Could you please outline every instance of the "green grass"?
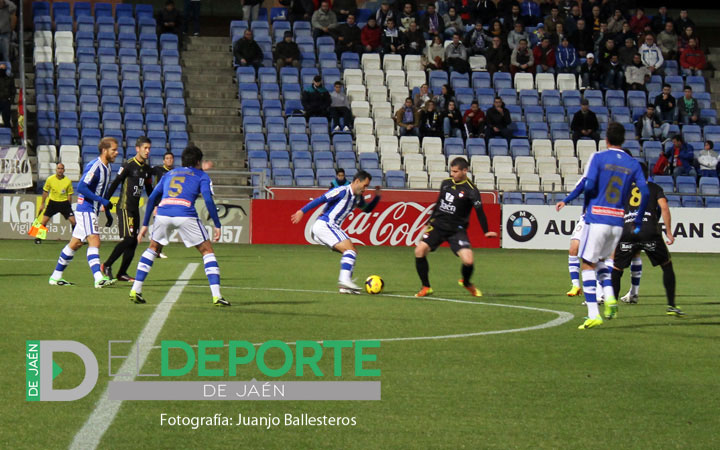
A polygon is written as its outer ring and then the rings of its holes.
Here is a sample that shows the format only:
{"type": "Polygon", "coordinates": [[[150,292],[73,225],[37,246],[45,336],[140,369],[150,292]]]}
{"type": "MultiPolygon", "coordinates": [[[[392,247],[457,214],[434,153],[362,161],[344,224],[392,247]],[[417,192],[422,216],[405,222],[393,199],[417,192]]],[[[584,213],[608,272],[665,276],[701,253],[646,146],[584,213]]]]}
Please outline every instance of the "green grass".
{"type": "MultiPolygon", "coordinates": [[[[248,340],[253,342],[434,336],[520,328],[542,324],[558,317],[552,313],[487,305],[482,303],[524,306],[571,312],[576,318],[560,326],[534,331],[453,339],[384,342],[377,352],[382,384],[382,402],[125,402],[101,442],[100,448],[230,448],[239,444],[247,448],[554,448],[720,448],[718,384],[720,337],[720,304],[716,292],[717,257],[712,255],[673,255],[678,281],[678,303],[689,315],[681,319],[665,317],[661,270],[651,267],[646,258],[639,305],[621,305],[619,318],[587,332],[576,329],[587,309],[564,295],[569,287],[566,252],[477,250],[474,280],[485,294],[478,305],[458,284],[460,262],[444,247],[430,257],[431,279],[438,298],[466,300],[472,304],[383,296],[342,296],[334,293],[340,256],[320,247],[227,245],[216,248],[221,270],[224,296],[234,304],[230,309],[213,308],[202,267],[196,270],[161,331],[159,340],[248,340]],[[300,414],[356,417],[356,427],[198,428],[159,426],[161,414],[199,416],[221,413],[237,421],[237,415],[300,414]]],[[[2,408],[0,448],[66,448],[92,411],[107,383],[107,340],[135,340],[151,314],[189,262],[201,262],[196,250],[175,245],[167,249],[170,259],[156,261],[144,291],[149,305],[133,305],[127,300],[128,284],[100,290],[93,289],[83,250],[77,254],[65,277],[79,285],[65,289],[46,285],[63,242],[37,246],[28,241],[3,241],[0,278],[4,301],[0,397],[2,408]],[[95,352],[100,368],[99,383],[90,395],[73,403],[29,402],[24,401],[24,351],[26,339],[80,340],[95,352]]],[[[386,283],[385,294],[411,296],[419,287],[411,248],[360,248],[355,276],[381,275],[386,283]]],[[[74,355],[59,354],[55,359],[64,370],[55,382],[56,387],[72,388],[82,379],[82,366],[74,355]]],[[[352,363],[345,353],[343,378],[333,377],[327,359],[320,364],[327,377],[305,376],[304,380],[359,380],[351,374],[352,363]]],[[[159,350],[152,351],[142,373],[159,373],[159,350]]],[[[234,380],[267,379],[256,369],[243,368],[234,380]]],[[[268,365],[277,367],[280,359],[272,353],[268,365]]],[[[200,380],[195,371],[181,380],[200,380]]],[[[100,253],[106,257],[111,247],[105,243],[100,253]]],[[[623,290],[630,284],[626,274],[623,290]]]]}

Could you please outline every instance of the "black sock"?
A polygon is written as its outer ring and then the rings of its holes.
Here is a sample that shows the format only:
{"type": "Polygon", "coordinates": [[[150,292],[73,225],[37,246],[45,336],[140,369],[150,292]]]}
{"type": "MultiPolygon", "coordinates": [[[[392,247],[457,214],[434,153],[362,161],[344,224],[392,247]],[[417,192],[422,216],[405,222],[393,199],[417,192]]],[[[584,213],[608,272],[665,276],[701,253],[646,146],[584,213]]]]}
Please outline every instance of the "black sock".
{"type": "Polygon", "coordinates": [[[464,265],[463,263],[461,270],[462,275],[463,279],[463,285],[467,287],[471,285],[470,279],[472,275],[474,268],[474,264],[468,265],[464,265]]]}
{"type": "Polygon", "coordinates": [[[104,265],[109,268],[116,260],[122,256],[125,250],[127,244],[126,240],[122,240],[115,246],[111,254],[105,262],[104,265]]]}
{"type": "Polygon", "coordinates": [[[416,257],[416,269],[422,283],[422,287],[430,287],[429,278],[429,265],[426,257],[422,257],[420,258],[416,257]]]}
{"type": "Polygon", "coordinates": [[[668,262],[667,264],[661,266],[663,271],[663,282],[666,292],[667,300],[670,307],[675,307],[675,298],[676,280],[672,262],[668,262]]]}
{"type": "Polygon", "coordinates": [[[125,249],[123,253],[123,257],[121,265],[117,275],[127,275],[127,271],[131,264],[134,257],[135,251],[137,247],[137,239],[132,237],[127,237],[124,239],[125,243],[125,249]]]}
{"type": "Polygon", "coordinates": [[[623,270],[613,269],[611,275],[612,282],[614,294],[616,298],[620,298],[621,281],[623,273],[623,270]]]}

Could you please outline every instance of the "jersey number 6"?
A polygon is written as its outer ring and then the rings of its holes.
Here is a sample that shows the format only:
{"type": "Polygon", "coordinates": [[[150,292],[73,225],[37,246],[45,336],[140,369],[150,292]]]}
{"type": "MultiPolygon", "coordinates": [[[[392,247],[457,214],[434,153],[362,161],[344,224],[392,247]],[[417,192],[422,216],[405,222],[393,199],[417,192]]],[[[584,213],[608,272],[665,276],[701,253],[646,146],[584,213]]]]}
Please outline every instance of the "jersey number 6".
{"type": "Polygon", "coordinates": [[[605,197],[606,201],[610,204],[616,204],[620,202],[621,198],[621,192],[623,181],[619,176],[614,176],[610,178],[608,185],[606,189],[605,197]]]}

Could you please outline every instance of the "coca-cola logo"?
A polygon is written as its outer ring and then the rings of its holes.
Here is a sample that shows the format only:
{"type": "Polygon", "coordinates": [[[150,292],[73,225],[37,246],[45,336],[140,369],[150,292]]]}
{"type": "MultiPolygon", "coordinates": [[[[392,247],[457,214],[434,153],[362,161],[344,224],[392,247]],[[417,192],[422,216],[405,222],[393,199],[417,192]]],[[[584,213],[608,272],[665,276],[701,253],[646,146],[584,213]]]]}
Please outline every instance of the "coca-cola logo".
{"type": "MultiPolygon", "coordinates": [[[[348,234],[354,244],[363,245],[387,245],[396,246],[401,245],[414,246],[420,238],[433,209],[434,203],[427,206],[413,202],[396,202],[389,205],[382,211],[378,211],[380,206],[370,213],[361,212],[358,210],[350,213],[342,225],[343,230],[348,234]]],[[[317,208],[309,218],[305,226],[304,235],[306,242],[316,244],[312,237],[312,228],[317,219],[323,214],[323,208],[317,208]]]]}

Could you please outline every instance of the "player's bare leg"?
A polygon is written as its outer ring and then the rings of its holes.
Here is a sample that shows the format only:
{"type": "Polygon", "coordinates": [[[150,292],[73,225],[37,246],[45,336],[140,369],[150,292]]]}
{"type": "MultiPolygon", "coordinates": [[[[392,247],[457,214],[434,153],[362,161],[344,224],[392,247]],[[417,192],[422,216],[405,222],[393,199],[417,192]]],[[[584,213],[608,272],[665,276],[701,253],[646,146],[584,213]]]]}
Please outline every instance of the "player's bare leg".
{"type": "Polygon", "coordinates": [[[414,253],[415,254],[416,268],[422,284],[421,290],[415,294],[415,297],[424,297],[432,294],[434,290],[430,287],[429,276],[429,265],[427,260],[427,256],[430,252],[430,247],[426,242],[422,241],[416,245],[414,253]]]}
{"type": "Polygon", "coordinates": [[[463,248],[456,253],[462,262],[462,270],[461,268],[462,278],[457,282],[462,286],[474,297],[482,297],[482,292],[469,281],[474,269],[474,262],[472,250],[468,248],[463,248]]]}
{"type": "Polygon", "coordinates": [[[350,240],[347,239],[340,242],[333,247],[333,250],[342,254],[341,261],[341,266],[338,280],[339,292],[345,294],[358,294],[361,289],[352,280],[352,276],[357,255],[356,249],[350,240]]]}

